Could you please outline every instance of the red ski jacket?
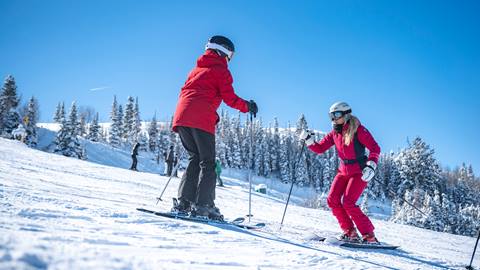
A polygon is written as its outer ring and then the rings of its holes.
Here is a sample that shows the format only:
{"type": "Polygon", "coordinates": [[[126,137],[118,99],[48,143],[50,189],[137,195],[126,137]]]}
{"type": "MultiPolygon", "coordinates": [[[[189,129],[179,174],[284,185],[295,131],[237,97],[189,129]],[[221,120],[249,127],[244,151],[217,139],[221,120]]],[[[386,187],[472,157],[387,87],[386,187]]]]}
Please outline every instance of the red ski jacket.
{"type": "Polygon", "coordinates": [[[230,72],[228,69],[226,59],[220,56],[214,51],[208,50],[197,60],[197,65],[190,73],[184,86],[182,87],[173,120],[172,130],[176,132],[177,126],[183,126],[197,128],[213,134],[215,133],[215,126],[219,119],[219,117],[216,111],[223,100],[227,105],[242,112],[248,112],[248,106],[245,100],[241,99],[235,94],[232,86],[233,80],[230,72]]]}
{"type": "MultiPolygon", "coordinates": [[[[309,149],[319,154],[320,154],[326,151],[335,144],[339,158],[343,160],[355,160],[356,156],[354,144],[354,140],[347,146],[346,146],[343,139],[343,135],[348,128],[348,124],[344,124],[342,133],[337,133],[334,129],[329,133],[320,141],[309,146],[309,149]]],[[[380,148],[379,146],[370,133],[364,126],[360,124],[357,130],[357,135],[359,142],[369,150],[369,154],[368,159],[378,163],[378,159],[380,155],[380,148]]],[[[338,171],[343,174],[349,175],[363,172],[358,162],[351,164],[345,164],[342,161],[338,171]]]]}

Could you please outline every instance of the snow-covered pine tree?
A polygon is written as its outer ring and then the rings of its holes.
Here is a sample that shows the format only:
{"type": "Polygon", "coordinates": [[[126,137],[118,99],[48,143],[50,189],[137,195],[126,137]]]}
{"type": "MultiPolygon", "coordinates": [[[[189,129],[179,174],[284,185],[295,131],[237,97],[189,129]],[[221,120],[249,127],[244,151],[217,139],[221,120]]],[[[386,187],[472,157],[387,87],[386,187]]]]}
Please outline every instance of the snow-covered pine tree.
{"type": "Polygon", "coordinates": [[[223,166],[228,166],[227,153],[227,147],[226,142],[228,138],[227,130],[227,126],[228,116],[227,114],[223,109],[220,114],[220,118],[216,129],[216,142],[215,140],[216,146],[216,158],[218,158],[223,166]]]}
{"type": "Polygon", "coordinates": [[[231,167],[234,168],[238,168],[238,169],[242,167],[242,150],[240,142],[242,139],[242,132],[240,126],[240,113],[238,113],[236,117],[232,119],[230,129],[230,133],[232,137],[231,150],[233,156],[231,158],[231,167]]]}
{"type": "Polygon", "coordinates": [[[445,227],[444,220],[444,213],[442,208],[441,195],[439,191],[436,189],[432,197],[429,193],[425,193],[425,197],[423,201],[423,206],[422,211],[427,215],[421,217],[420,220],[421,227],[432,230],[437,231],[443,231],[445,227]]]}
{"type": "Polygon", "coordinates": [[[294,159],[293,156],[294,155],[293,146],[294,145],[291,131],[289,125],[285,134],[281,139],[280,156],[280,174],[282,182],[286,183],[293,181],[293,172],[292,168],[294,159]]]}
{"type": "Polygon", "coordinates": [[[148,138],[146,133],[144,132],[140,132],[137,137],[138,139],[136,140],[140,143],[139,150],[140,151],[146,152],[148,149],[148,138]]]}
{"type": "Polygon", "coordinates": [[[64,102],[59,102],[56,108],[55,113],[53,119],[55,123],[57,123],[61,124],[63,120],[64,118],[65,120],[65,109],[64,102]]]}
{"type": "Polygon", "coordinates": [[[480,228],[480,207],[478,206],[473,205],[469,205],[461,206],[460,208],[459,215],[459,219],[462,220],[458,223],[462,225],[458,228],[458,233],[462,235],[472,236],[476,236],[478,232],[478,228],[480,228]]]}
{"type": "Polygon", "coordinates": [[[79,135],[80,131],[78,118],[76,106],[76,102],[73,102],[69,113],[68,120],[64,120],[58,133],[55,142],[56,147],[54,151],[55,153],[59,153],[65,156],[72,157],[76,157],[80,159],[84,156],[84,150],[79,141],[79,135]]]}
{"type": "Polygon", "coordinates": [[[126,139],[127,134],[125,130],[124,119],[124,114],[123,107],[120,103],[118,106],[118,110],[117,115],[116,124],[118,127],[119,132],[120,136],[119,141],[120,139],[120,144],[127,141],[126,140],[125,137],[126,139]]]}
{"type": "Polygon", "coordinates": [[[21,124],[21,120],[17,108],[21,99],[17,95],[17,88],[15,80],[13,76],[8,75],[5,80],[4,84],[0,93],[0,135],[8,138],[12,138],[11,132],[21,124]]]}
{"type": "Polygon", "coordinates": [[[389,181],[392,176],[392,166],[393,160],[391,159],[389,154],[382,154],[379,159],[377,171],[375,177],[377,178],[369,183],[369,189],[373,195],[373,199],[378,199],[382,201],[385,201],[388,192],[386,188],[389,184],[389,181]]]}
{"type": "Polygon", "coordinates": [[[412,143],[405,149],[400,152],[395,161],[402,182],[399,188],[400,194],[406,190],[411,190],[415,187],[419,187],[425,191],[433,193],[436,189],[440,189],[441,185],[441,172],[438,163],[434,157],[434,150],[429,147],[420,137],[416,137],[412,143]]]}
{"type": "Polygon", "coordinates": [[[158,133],[159,135],[158,128],[156,117],[156,112],[148,126],[148,148],[150,151],[155,153],[157,151],[158,133]]]}
{"type": "Polygon", "coordinates": [[[362,202],[360,207],[362,211],[365,215],[369,215],[369,205],[368,201],[369,197],[368,186],[367,189],[364,191],[363,196],[362,202]]]}
{"type": "Polygon", "coordinates": [[[271,128],[269,128],[265,130],[264,135],[264,140],[262,143],[263,145],[261,146],[264,150],[263,156],[264,155],[263,161],[264,165],[263,164],[264,170],[264,175],[269,177],[272,173],[272,162],[270,153],[273,149],[271,147],[272,137],[271,128]]]}
{"type": "Polygon", "coordinates": [[[119,124],[120,118],[121,120],[122,115],[119,115],[119,106],[117,102],[116,96],[114,96],[114,98],[110,115],[111,124],[109,130],[108,136],[108,140],[111,145],[115,147],[119,147],[121,144],[121,135],[122,137],[121,130],[119,124]]]}
{"type": "MultiPolygon", "coordinates": [[[[298,150],[296,151],[297,153],[293,162],[297,162],[293,164],[295,182],[299,185],[302,186],[310,183],[309,171],[309,164],[307,152],[309,150],[302,150],[304,151],[298,150]]],[[[296,124],[296,129],[295,133],[298,134],[303,130],[308,129],[308,125],[304,114],[302,114],[296,124]]],[[[298,141],[298,136],[294,136],[297,146],[296,148],[300,149],[307,146],[303,146],[303,142],[298,141]]]]}
{"type": "Polygon", "coordinates": [[[136,97],[135,102],[135,104],[133,114],[133,126],[132,131],[133,129],[133,133],[132,135],[135,140],[137,137],[141,132],[141,122],[139,106],[138,97],[136,97]]]}
{"type": "Polygon", "coordinates": [[[84,137],[87,135],[87,130],[86,115],[84,114],[80,114],[79,121],[79,136],[84,137]]]}
{"type": "Polygon", "coordinates": [[[444,214],[443,220],[445,224],[445,226],[443,230],[444,232],[453,233],[458,233],[457,228],[461,222],[460,223],[459,218],[457,214],[459,211],[458,212],[458,207],[453,203],[450,196],[446,196],[444,194],[442,197],[442,202],[441,207],[444,214]]]}
{"type": "Polygon", "coordinates": [[[26,130],[27,136],[25,140],[25,143],[30,146],[35,147],[37,144],[37,129],[36,125],[38,121],[39,117],[39,105],[37,99],[36,99],[32,96],[29,100],[27,107],[26,115],[23,116],[25,128],[26,130]]]}
{"type": "Polygon", "coordinates": [[[127,144],[132,144],[135,140],[134,136],[135,120],[134,115],[135,101],[133,97],[129,96],[127,99],[127,103],[125,106],[125,110],[123,116],[123,138],[127,144]]]}
{"type": "Polygon", "coordinates": [[[250,121],[250,117],[247,117],[244,130],[244,139],[242,142],[242,147],[244,150],[244,158],[243,156],[244,163],[243,168],[248,169],[253,169],[254,164],[255,142],[255,136],[254,136],[256,132],[255,127],[255,121],[250,121]],[[252,138],[253,136],[253,140],[252,142],[252,138]]]}
{"type": "MultiPolygon", "coordinates": [[[[265,162],[266,146],[265,135],[262,128],[259,128],[256,133],[255,136],[255,142],[256,146],[254,150],[254,170],[257,175],[261,176],[265,176],[266,174],[265,162]]],[[[259,122],[259,126],[261,127],[261,119],[259,122]]]]}
{"type": "Polygon", "coordinates": [[[99,113],[97,112],[94,117],[88,131],[87,139],[88,139],[94,142],[98,142],[102,140],[101,127],[99,124],[99,113]]]}
{"type": "MultiPolygon", "coordinates": [[[[411,224],[411,220],[413,219],[412,214],[413,211],[415,211],[413,207],[412,207],[408,204],[403,203],[403,201],[398,200],[394,200],[395,204],[395,208],[392,214],[395,213],[395,215],[392,215],[390,220],[397,223],[406,224],[411,224]]],[[[407,189],[404,194],[404,195],[403,199],[407,201],[411,202],[413,197],[412,195],[412,191],[408,189],[407,189]]]]}
{"type": "Polygon", "coordinates": [[[280,142],[279,125],[278,120],[276,117],[274,118],[273,129],[272,139],[270,142],[269,151],[271,163],[271,171],[274,173],[279,174],[280,168],[280,150],[279,152],[280,146],[280,142]]]}

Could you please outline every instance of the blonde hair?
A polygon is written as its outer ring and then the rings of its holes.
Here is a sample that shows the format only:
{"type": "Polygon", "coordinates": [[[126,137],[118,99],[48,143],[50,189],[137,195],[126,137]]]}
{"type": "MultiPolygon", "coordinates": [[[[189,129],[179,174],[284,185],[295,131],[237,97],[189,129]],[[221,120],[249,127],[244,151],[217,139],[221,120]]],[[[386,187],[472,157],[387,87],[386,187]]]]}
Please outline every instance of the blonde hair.
{"type": "Polygon", "coordinates": [[[360,122],[358,118],[353,115],[350,115],[349,120],[349,124],[348,128],[345,133],[343,137],[344,141],[344,143],[347,147],[353,141],[355,134],[360,124],[360,122]]]}

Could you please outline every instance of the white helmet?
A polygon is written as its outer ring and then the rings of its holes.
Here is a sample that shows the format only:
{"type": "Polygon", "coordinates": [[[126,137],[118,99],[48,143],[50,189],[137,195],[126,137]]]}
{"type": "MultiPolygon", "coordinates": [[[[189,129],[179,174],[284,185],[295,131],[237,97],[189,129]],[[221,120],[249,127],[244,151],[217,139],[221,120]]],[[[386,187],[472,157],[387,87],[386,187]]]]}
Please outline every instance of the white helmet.
{"type": "Polygon", "coordinates": [[[329,115],[332,120],[335,119],[339,118],[343,116],[351,113],[352,111],[351,107],[345,102],[336,102],[331,106],[329,111],[329,115]]]}

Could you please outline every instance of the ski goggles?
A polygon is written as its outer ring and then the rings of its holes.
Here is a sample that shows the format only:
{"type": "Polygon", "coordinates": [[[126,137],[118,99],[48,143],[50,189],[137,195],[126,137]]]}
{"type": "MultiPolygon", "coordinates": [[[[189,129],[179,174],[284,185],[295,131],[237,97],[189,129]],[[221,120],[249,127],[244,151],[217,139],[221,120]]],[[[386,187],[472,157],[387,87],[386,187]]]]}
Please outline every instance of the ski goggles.
{"type": "Polygon", "coordinates": [[[343,117],[346,113],[347,112],[339,111],[335,111],[330,113],[329,114],[330,118],[332,121],[337,120],[343,117]]]}
{"type": "Polygon", "coordinates": [[[218,50],[224,53],[227,57],[230,62],[233,57],[234,52],[229,50],[226,48],[218,44],[214,43],[212,43],[208,42],[205,47],[205,49],[213,49],[218,50]]]}

